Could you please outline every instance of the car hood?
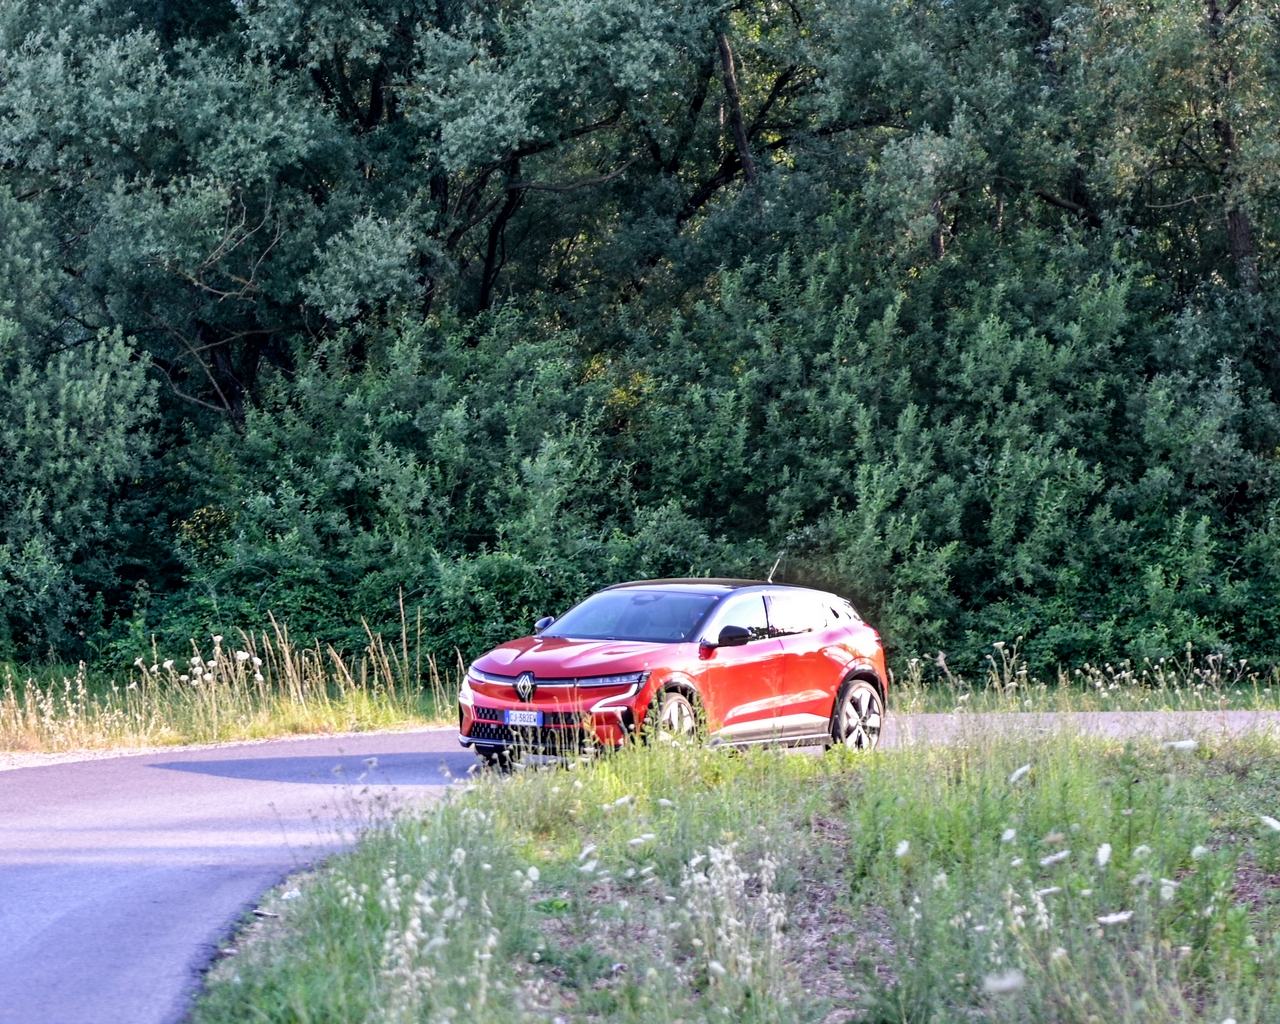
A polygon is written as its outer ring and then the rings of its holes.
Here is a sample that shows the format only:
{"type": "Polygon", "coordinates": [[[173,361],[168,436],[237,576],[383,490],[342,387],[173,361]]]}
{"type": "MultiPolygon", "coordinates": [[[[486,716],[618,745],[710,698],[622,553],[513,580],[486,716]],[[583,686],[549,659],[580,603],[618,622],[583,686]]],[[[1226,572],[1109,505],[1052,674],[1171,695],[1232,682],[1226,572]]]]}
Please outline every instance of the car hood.
{"type": "Polygon", "coordinates": [[[478,659],[474,665],[481,671],[504,676],[515,676],[530,670],[538,679],[577,678],[643,671],[653,667],[672,653],[678,644],[609,640],[578,640],[552,637],[548,638],[526,637],[499,646],[478,659]]]}

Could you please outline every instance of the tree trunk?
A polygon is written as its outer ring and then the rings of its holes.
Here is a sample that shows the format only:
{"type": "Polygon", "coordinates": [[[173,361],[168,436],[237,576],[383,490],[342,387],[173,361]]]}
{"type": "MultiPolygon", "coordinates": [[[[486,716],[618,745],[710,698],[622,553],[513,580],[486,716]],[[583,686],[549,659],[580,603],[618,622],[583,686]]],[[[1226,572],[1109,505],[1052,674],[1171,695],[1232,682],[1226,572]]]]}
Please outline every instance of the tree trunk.
{"type": "Polygon", "coordinates": [[[756,171],[742,114],[733,54],[727,35],[721,31],[717,36],[723,69],[723,78],[729,109],[729,117],[730,125],[743,169],[745,182],[749,186],[754,185],[756,178],[756,171]]]}

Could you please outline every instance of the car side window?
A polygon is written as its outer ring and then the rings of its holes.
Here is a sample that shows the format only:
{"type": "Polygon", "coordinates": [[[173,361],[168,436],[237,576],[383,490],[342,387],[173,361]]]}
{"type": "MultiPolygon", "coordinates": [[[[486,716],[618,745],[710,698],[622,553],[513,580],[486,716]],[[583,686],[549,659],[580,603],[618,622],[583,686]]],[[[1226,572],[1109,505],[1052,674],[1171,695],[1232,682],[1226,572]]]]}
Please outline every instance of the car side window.
{"type": "Polygon", "coordinates": [[[762,595],[758,593],[739,595],[727,597],[714,615],[704,631],[706,639],[715,640],[724,627],[731,625],[744,627],[748,630],[752,641],[766,638],[770,635],[767,616],[762,595]]]}
{"type": "Polygon", "coordinates": [[[824,629],[830,622],[831,612],[816,595],[794,592],[782,592],[768,596],[768,611],[770,634],[776,636],[794,635],[824,629]]]}

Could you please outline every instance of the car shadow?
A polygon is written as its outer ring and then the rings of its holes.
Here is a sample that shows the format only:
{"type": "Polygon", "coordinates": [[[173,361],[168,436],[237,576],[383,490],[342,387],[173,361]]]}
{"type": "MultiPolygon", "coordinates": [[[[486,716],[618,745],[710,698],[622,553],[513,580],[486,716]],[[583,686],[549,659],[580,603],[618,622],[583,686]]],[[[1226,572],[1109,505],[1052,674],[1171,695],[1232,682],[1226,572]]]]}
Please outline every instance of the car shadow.
{"type": "Polygon", "coordinates": [[[148,767],[244,780],[330,785],[386,785],[407,786],[418,785],[441,786],[469,778],[468,771],[478,764],[475,755],[467,751],[421,753],[381,753],[374,755],[303,756],[157,762],[148,767]]]}

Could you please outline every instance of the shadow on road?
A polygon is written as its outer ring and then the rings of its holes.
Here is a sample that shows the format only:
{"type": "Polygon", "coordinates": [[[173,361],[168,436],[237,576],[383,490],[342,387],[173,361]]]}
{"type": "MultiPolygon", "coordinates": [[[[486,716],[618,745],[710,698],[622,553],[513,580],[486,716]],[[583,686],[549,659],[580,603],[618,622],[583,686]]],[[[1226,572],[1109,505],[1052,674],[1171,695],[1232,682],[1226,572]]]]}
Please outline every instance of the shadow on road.
{"type": "Polygon", "coordinates": [[[329,785],[344,784],[414,786],[443,786],[468,777],[468,770],[477,764],[476,755],[465,751],[444,753],[381,753],[376,755],[306,756],[154,762],[147,767],[245,780],[329,785]]]}

